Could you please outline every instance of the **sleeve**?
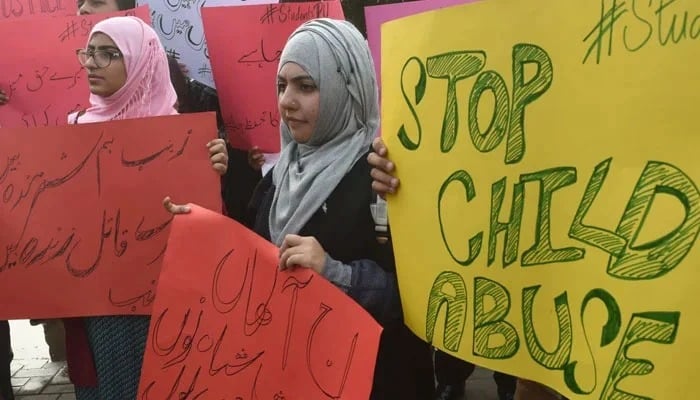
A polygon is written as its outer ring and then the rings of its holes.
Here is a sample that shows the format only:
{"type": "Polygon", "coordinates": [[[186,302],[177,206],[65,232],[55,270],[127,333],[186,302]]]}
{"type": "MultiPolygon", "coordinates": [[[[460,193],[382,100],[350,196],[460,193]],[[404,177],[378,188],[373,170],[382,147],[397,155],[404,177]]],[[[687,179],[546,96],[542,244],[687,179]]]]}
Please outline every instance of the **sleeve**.
{"type": "Polygon", "coordinates": [[[381,325],[386,326],[401,320],[402,312],[396,274],[384,270],[377,262],[368,259],[356,260],[346,264],[327,256],[323,276],[336,285],[371,314],[381,325]]]}
{"type": "Polygon", "coordinates": [[[248,156],[247,151],[236,149],[227,144],[227,149],[229,153],[228,166],[227,172],[222,178],[222,195],[228,216],[242,223],[246,220],[247,209],[257,186],[262,178],[260,171],[254,170],[248,163],[248,156]]]}
{"type": "Polygon", "coordinates": [[[371,219],[374,223],[374,234],[369,245],[372,249],[372,259],[363,259],[350,261],[346,264],[327,255],[323,276],[336,285],[370,313],[383,326],[402,321],[402,311],[397,279],[395,271],[395,263],[392,243],[386,215],[386,203],[379,199],[371,204],[371,219]]]}
{"type": "Polygon", "coordinates": [[[266,235],[261,232],[263,226],[267,227],[265,223],[269,214],[269,204],[271,201],[269,198],[269,192],[273,189],[271,171],[266,176],[261,179],[255,187],[248,203],[245,208],[244,217],[241,223],[262,236],[267,238],[270,235],[266,235]]]}
{"type": "Polygon", "coordinates": [[[186,86],[187,98],[187,112],[203,112],[212,111],[216,112],[217,124],[219,128],[223,128],[224,124],[219,103],[217,91],[195,80],[189,79],[186,86]]]}

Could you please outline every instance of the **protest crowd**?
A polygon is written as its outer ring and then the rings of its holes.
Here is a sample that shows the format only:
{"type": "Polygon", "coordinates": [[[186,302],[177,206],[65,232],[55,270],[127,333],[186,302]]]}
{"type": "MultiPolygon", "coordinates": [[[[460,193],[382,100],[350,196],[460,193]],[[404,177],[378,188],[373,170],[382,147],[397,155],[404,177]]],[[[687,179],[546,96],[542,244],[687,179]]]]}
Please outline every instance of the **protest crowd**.
{"type": "MultiPolygon", "coordinates": [[[[364,6],[403,2],[342,0],[345,19],[331,18],[301,19],[276,58],[276,80],[256,90],[271,98],[274,83],[277,92],[279,153],[253,146],[239,146],[231,140],[232,130],[220,103],[221,91],[195,79],[192,71],[163,46],[156,30],[136,16],[112,16],[92,25],[84,47],[76,50],[77,61],[87,74],[87,81],[76,82],[90,88],[89,106],[66,115],[66,125],[78,125],[209,112],[215,113],[217,128],[207,146],[210,172],[220,179],[221,212],[279,248],[278,268],[284,273],[303,266],[329,281],[370,314],[382,329],[371,385],[371,400],[465,400],[465,385],[477,366],[436,348],[414,334],[404,323],[401,302],[409,293],[399,292],[390,227],[385,217],[388,198],[399,195],[402,189],[394,172],[401,167],[391,157],[383,139],[377,136],[380,126],[379,88],[372,56],[367,43],[364,6]]],[[[62,317],[68,370],[78,400],[132,400],[148,398],[138,392],[152,318],[145,315],[62,317]]],[[[544,385],[497,371],[493,373],[499,400],[534,400],[565,399],[562,395],[544,385]]],[[[9,368],[13,358],[8,321],[0,321],[0,400],[14,400],[9,368]]],[[[77,8],[80,16],[126,12],[137,7],[133,0],[78,0],[77,8]]],[[[190,199],[168,193],[159,206],[177,219],[191,214],[190,199]]],[[[9,89],[0,82],[0,110],[16,101],[9,89]]],[[[229,94],[241,102],[249,101],[250,93],[229,94]]],[[[182,393],[180,399],[196,399],[195,393],[182,393]]],[[[38,321],[53,324],[60,319],[38,321]]],[[[247,76],[235,77],[243,82],[247,76]]]]}

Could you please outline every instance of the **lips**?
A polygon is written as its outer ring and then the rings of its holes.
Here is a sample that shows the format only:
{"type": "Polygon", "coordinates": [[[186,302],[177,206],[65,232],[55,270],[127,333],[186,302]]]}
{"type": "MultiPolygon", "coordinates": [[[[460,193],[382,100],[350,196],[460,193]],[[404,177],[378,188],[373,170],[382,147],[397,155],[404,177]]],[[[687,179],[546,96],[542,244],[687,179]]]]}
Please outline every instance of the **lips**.
{"type": "Polygon", "coordinates": [[[89,80],[104,80],[104,78],[98,75],[93,74],[89,74],[88,77],[89,80]]]}

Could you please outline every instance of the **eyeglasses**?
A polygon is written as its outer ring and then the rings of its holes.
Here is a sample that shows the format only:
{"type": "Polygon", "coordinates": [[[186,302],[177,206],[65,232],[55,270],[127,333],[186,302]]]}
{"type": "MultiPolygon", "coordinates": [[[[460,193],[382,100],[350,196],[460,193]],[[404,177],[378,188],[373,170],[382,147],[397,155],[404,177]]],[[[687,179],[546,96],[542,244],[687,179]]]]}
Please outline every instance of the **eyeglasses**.
{"type": "Polygon", "coordinates": [[[93,59],[94,63],[97,68],[105,68],[109,66],[113,60],[119,59],[123,56],[120,52],[112,50],[95,50],[78,49],[76,52],[79,61],[81,65],[85,66],[91,57],[93,59]]]}

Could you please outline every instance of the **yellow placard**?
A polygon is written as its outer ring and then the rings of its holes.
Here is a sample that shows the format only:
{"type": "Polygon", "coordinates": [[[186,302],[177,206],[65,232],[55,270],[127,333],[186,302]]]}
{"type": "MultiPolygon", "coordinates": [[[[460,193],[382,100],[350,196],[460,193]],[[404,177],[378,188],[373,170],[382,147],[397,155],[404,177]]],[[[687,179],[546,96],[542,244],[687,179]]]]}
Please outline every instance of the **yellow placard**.
{"type": "Polygon", "coordinates": [[[700,226],[700,192],[695,181],[700,179],[700,69],[700,0],[488,0],[391,21],[382,27],[382,131],[401,183],[398,195],[390,199],[389,210],[406,322],[416,334],[451,354],[483,366],[544,383],[572,399],[690,399],[697,396],[693,379],[700,350],[700,313],[697,300],[700,295],[700,254],[695,245],[700,226]]]}

